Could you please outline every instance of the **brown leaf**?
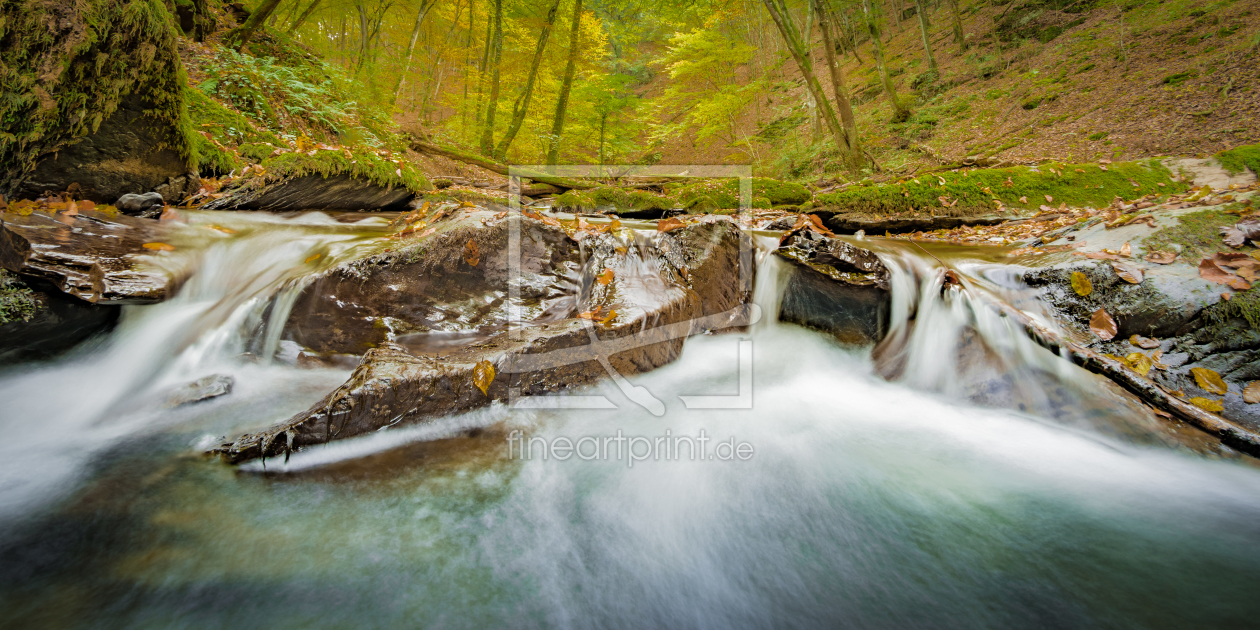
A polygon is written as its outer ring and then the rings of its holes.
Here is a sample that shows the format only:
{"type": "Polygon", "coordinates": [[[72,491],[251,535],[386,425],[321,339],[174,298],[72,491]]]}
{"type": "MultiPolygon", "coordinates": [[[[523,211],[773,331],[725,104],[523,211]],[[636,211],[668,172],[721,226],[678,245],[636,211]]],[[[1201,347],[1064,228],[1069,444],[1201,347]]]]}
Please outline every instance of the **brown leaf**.
{"type": "Polygon", "coordinates": [[[1228,390],[1228,386],[1222,378],[1220,374],[1210,369],[1199,367],[1190,369],[1197,385],[1203,390],[1213,394],[1224,395],[1228,390]]]}
{"type": "Polygon", "coordinates": [[[463,248],[463,260],[471,266],[476,267],[480,261],[480,254],[479,249],[475,242],[470,239],[463,248]]]}
{"type": "Polygon", "coordinates": [[[1125,242],[1120,249],[1118,253],[1121,257],[1131,257],[1132,253],[1131,246],[1129,242],[1125,242]]]}
{"type": "Polygon", "coordinates": [[[1022,195],[1019,199],[1020,203],[1024,204],[1028,204],[1027,197],[1022,195]]]}
{"type": "Polygon", "coordinates": [[[1142,269],[1136,266],[1118,262],[1113,262],[1112,265],[1114,270],[1121,279],[1132,284],[1140,284],[1144,278],[1144,274],[1142,269]]]}
{"type": "Polygon", "coordinates": [[[1198,268],[1200,276],[1207,281],[1219,284],[1224,284],[1236,290],[1245,290],[1250,289],[1250,285],[1247,281],[1228,271],[1220,267],[1214,259],[1205,258],[1201,260],[1198,268]]]}
{"type": "Polygon", "coordinates": [[[1144,260],[1151,263],[1167,265],[1172,263],[1177,259],[1177,254],[1164,251],[1153,251],[1144,256],[1144,260]]]}
{"type": "Polygon", "coordinates": [[[1245,403],[1250,404],[1260,403],[1260,381],[1251,381],[1243,390],[1243,399],[1245,403]]]}
{"type": "Polygon", "coordinates": [[[74,216],[78,214],[78,209],[75,201],[72,200],[67,203],[67,208],[64,212],[65,215],[70,216],[74,216]]]}
{"type": "Polygon", "coordinates": [[[149,242],[142,245],[143,248],[160,251],[174,251],[175,247],[166,243],[156,242],[149,242]]]}
{"type": "Polygon", "coordinates": [[[658,222],[657,227],[658,232],[667,232],[684,227],[685,225],[681,220],[675,217],[672,217],[665,219],[658,222]]]}
{"type": "Polygon", "coordinates": [[[1079,271],[1074,271],[1071,276],[1071,285],[1075,293],[1082,297],[1090,295],[1093,289],[1092,283],[1086,275],[1079,271]]]}
{"type": "Polygon", "coordinates": [[[1219,413],[1223,411],[1223,404],[1219,401],[1202,397],[1193,397],[1188,399],[1188,402],[1202,409],[1210,412],[1219,413]]]}
{"type": "Polygon", "coordinates": [[[1106,312],[1103,307],[1093,313],[1090,322],[1090,330],[1101,339],[1105,341],[1110,340],[1114,338],[1118,330],[1115,320],[1106,312]]]}
{"type": "Polygon", "coordinates": [[[1130,336],[1129,343],[1135,346],[1145,349],[1152,349],[1160,347],[1160,342],[1156,339],[1135,335],[1130,336]]]}
{"type": "Polygon", "coordinates": [[[1051,195],[1047,194],[1043,196],[1045,197],[1047,203],[1052,203],[1054,199],[1051,195]]]}
{"type": "Polygon", "coordinates": [[[606,285],[612,282],[614,278],[614,271],[610,268],[601,273],[597,278],[598,283],[602,285],[606,285]]]}
{"type": "Polygon", "coordinates": [[[473,379],[474,385],[483,392],[483,395],[488,395],[488,389],[495,378],[496,372],[494,365],[487,360],[483,359],[474,366],[473,371],[473,379]]]}
{"type": "Polygon", "coordinates": [[[1089,252],[1087,253],[1083,253],[1077,254],[1087,258],[1094,259],[1100,259],[1117,261],[1121,258],[1116,254],[1104,252],[1089,252]]]}

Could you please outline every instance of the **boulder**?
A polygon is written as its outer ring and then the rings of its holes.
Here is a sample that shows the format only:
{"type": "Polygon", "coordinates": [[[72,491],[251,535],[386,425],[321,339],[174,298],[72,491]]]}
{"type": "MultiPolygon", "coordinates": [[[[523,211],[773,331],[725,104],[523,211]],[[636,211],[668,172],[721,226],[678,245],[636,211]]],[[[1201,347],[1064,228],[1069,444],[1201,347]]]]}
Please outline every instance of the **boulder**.
{"type": "Polygon", "coordinates": [[[285,335],[330,352],[368,350],[347,383],[307,410],[268,429],[220,445],[215,451],[233,462],[274,455],[399,424],[424,421],[500,401],[555,392],[615,375],[622,376],[649,370],[675,360],[687,335],[747,324],[752,321],[751,286],[740,283],[740,260],[751,265],[751,241],[730,221],[698,223],[659,236],[655,244],[627,230],[617,234],[581,231],[569,236],[551,220],[477,213],[466,213],[442,227],[440,232],[389,252],[341,266],[310,285],[292,312],[285,335]],[[515,280],[508,258],[511,225],[519,221],[521,261],[520,278],[515,280]],[[524,326],[509,328],[509,307],[515,304],[524,315],[524,326]]]}
{"type": "Polygon", "coordinates": [[[880,341],[887,330],[891,297],[888,270],[874,253],[810,229],[802,229],[789,233],[776,251],[777,255],[793,263],[793,269],[786,281],[781,299],[779,318],[783,321],[804,325],[830,333],[843,342],[854,344],[870,344],[880,341]]]}
{"type": "Polygon", "coordinates": [[[142,194],[126,194],[119,198],[115,205],[119,211],[127,215],[145,218],[154,218],[160,215],[165,205],[162,194],[154,192],[142,194]]]}
{"type": "Polygon", "coordinates": [[[234,385],[234,379],[228,375],[216,374],[196,380],[173,390],[168,397],[167,404],[172,407],[198,402],[225,395],[231,392],[234,385]]]}
{"type": "Polygon", "coordinates": [[[270,211],[333,210],[353,211],[362,210],[403,210],[416,195],[405,188],[383,186],[366,179],[343,174],[325,177],[317,174],[307,174],[255,186],[243,186],[230,191],[223,197],[205,204],[202,209],[215,210],[266,210],[270,211]]]}
{"type": "Polygon", "coordinates": [[[115,214],[86,210],[73,215],[57,212],[51,215],[37,210],[24,215],[12,212],[0,213],[0,266],[19,275],[46,281],[64,293],[94,304],[141,304],[163,301],[173,290],[174,279],[164,272],[150,267],[141,259],[154,253],[143,245],[162,241],[167,229],[161,222],[115,214]]]}
{"type": "Polygon", "coordinates": [[[9,275],[7,271],[0,271],[0,276],[7,276],[0,284],[5,310],[15,311],[6,314],[7,322],[0,323],[0,365],[10,365],[31,360],[42,360],[52,358],[94,335],[111,330],[119,318],[120,307],[90,303],[62,292],[49,283],[31,278],[22,279],[9,275]]]}

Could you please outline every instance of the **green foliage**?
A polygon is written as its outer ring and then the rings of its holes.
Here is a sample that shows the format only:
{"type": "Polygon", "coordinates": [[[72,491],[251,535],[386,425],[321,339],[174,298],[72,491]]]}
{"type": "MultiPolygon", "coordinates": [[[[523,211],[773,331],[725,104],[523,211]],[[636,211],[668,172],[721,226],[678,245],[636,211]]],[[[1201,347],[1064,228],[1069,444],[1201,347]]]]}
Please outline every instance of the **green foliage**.
{"type": "Polygon", "coordinates": [[[1053,204],[1066,203],[1073,206],[1105,206],[1115,198],[1130,199],[1153,193],[1170,193],[1185,189],[1185,185],[1173,181],[1167,169],[1156,161],[1112,164],[1105,172],[1096,164],[1046,164],[1038,168],[1022,167],[966,170],[922,175],[915,179],[853,187],[838,192],[819,195],[818,203],[845,211],[888,214],[932,208],[949,207],[954,213],[994,211],[999,201],[1007,207],[1033,209],[1047,202],[1044,196],[1051,195],[1053,204]],[[1063,176],[1050,172],[1048,167],[1055,167],[1063,176]],[[1029,202],[1022,203],[1019,197],[1025,197],[1029,202]]]}
{"type": "Polygon", "coordinates": [[[1171,86],[1175,86],[1180,84],[1193,77],[1197,76],[1198,72],[1194,70],[1187,71],[1176,73],[1165,77],[1161,82],[1171,86]]]}
{"type": "Polygon", "coordinates": [[[188,111],[191,124],[192,138],[199,157],[199,167],[203,174],[226,174],[245,166],[245,158],[256,163],[277,148],[289,146],[265,128],[260,129],[241,114],[226,107],[194,87],[187,90],[188,111]]]}
{"type": "Polygon", "coordinates": [[[17,276],[6,270],[0,269],[0,324],[18,321],[28,321],[33,318],[40,305],[33,293],[17,276]]]}
{"type": "Polygon", "coordinates": [[[288,152],[266,158],[261,162],[265,170],[264,180],[269,181],[309,174],[319,174],[325,177],[342,174],[369,180],[379,185],[394,188],[404,188],[416,194],[434,189],[425,177],[410,161],[391,158],[369,150],[359,151],[348,156],[341,150],[315,150],[313,155],[301,152],[288,152]]]}
{"type": "Polygon", "coordinates": [[[1235,224],[1239,217],[1215,208],[1179,215],[1177,225],[1161,229],[1143,240],[1143,246],[1148,250],[1157,250],[1179,252],[1187,260],[1218,251],[1222,248],[1220,228],[1235,224]]]}
{"type": "Polygon", "coordinates": [[[1088,135],[1087,138],[1092,141],[1097,141],[1105,139],[1109,134],[1109,132],[1104,131],[1102,132],[1098,132],[1088,135]]]}
{"type": "Polygon", "coordinates": [[[743,144],[749,153],[754,152],[749,139],[739,134],[737,121],[756,96],[770,88],[764,79],[738,80],[737,69],[751,61],[756,49],[745,42],[730,38],[718,29],[701,28],[673,35],[664,56],[654,63],[664,67],[671,80],[657,104],[661,119],[675,121],[658,125],[653,132],[653,138],[662,141],[681,134],[694,134],[697,140],[716,139],[731,147],[743,144]]]}
{"type": "Polygon", "coordinates": [[[1232,174],[1242,173],[1245,169],[1249,169],[1260,178],[1260,145],[1245,145],[1215,154],[1216,158],[1224,168],[1232,174]]]}
{"type": "Polygon", "coordinates": [[[192,164],[199,161],[189,135],[183,88],[187,79],[176,48],[177,28],[167,7],[159,0],[83,0],[66,9],[63,4],[38,0],[8,0],[0,5],[0,151],[0,192],[13,190],[33,168],[39,156],[50,154],[79,138],[92,134],[118,107],[123,98],[136,92],[144,96],[150,109],[145,112],[169,131],[165,145],[175,149],[192,164]]]}
{"type": "Polygon", "coordinates": [[[600,187],[584,191],[570,190],[559,196],[556,201],[556,206],[560,208],[590,210],[602,206],[612,206],[618,211],[632,211],[671,210],[679,207],[678,201],[672,197],[642,190],[613,187],[600,187]]]}
{"type": "MultiPolygon", "coordinates": [[[[711,179],[683,186],[677,190],[676,195],[682,207],[691,212],[704,212],[722,209],[739,209],[739,179],[711,179]]],[[[784,205],[800,205],[810,200],[812,195],[808,189],[799,184],[766,178],[752,178],[752,208],[767,208],[784,205]]]]}

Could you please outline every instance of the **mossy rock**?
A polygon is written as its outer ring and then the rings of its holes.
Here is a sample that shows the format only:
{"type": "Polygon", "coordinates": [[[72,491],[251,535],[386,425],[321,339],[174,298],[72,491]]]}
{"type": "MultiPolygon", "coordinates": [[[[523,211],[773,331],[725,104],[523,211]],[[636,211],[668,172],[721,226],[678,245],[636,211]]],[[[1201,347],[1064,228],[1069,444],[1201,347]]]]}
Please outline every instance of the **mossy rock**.
{"type": "Polygon", "coordinates": [[[435,190],[427,178],[410,161],[397,162],[386,159],[372,151],[359,151],[348,155],[342,150],[315,150],[313,154],[292,151],[268,157],[261,162],[265,172],[264,179],[271,181],[315,174],[329,177],[342,175],[365,180],[386,188],[401,188],[416,194],[435,190]]]}
{"type": "Polygon", "coordinates": [[[841,191],[819,195],[818,205],[842,210],[887,215],[930,208],[942,208],[955,215],[970,214],[995,210],[999,201],[1008,208],[1032,210],[1043,204],[1104,207],[1117,197],[1128,201],[1149,194],[1166,194],[1185,190],[1187,185],[1173,180],[1171,172],[1155,160],[1139,162],[1117,163],[1103,167],[1096,164],[1044,164],[1039,167],[1018,167],[994,169],[970,169],[921,175],[916,178],[885,183],[854,186],[841,191]]]}
{"type": "Polygon", "coordinates": [[[591,210],[603,206],[611,206],[616,214],[631,214],[647,212],[662,212],[678,208],[679,204],[676,199],[668,195],[663,195],[644,190],[613,187],[601,187],[582,191],[570,190],[557,197],[555,203],[556,209],[573,210],[591,210]]]}
{"type": "Polygon", "coordinates": [[[0,8],[0,90],[5,95],[0,101],[0,193],[12,194],[30,177],[41,157],[61,153],[64,159],[67,147],[97,132],[130,96],[138,98],[157,135],[153,151],[171,151],[188,169],[199,161],[191,136],[185,101],[186,76],[176,46],[178,31],[171,12],[160,0],[84,0],[76,4],[32,0],[8,0],[0,8]]]}
{"type": "MultiPolygon", "coordinates": [[[[721,209],[739,209],[739,179],[713,179],[686,185],[680,188],[676,195],[682,206],[690,212],[709,212],[721,209]]],[[[785,205],[798,206],[812,200],[812,195],[808,189],[799,184],[767,178],[752,178],[752,207],[757,208],[766,208],[785,205]]]]}

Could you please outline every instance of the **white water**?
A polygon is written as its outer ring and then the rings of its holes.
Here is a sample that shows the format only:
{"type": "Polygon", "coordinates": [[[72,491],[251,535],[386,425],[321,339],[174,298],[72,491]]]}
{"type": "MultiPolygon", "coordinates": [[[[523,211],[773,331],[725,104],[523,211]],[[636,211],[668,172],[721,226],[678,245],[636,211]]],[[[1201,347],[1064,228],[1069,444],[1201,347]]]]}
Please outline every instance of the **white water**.
{"type": "MultiPolygon", "coordinates": [[[[631,379],[666,403],[666,415],[657,419],[607,384],[596,388],[620,408],[591,411],[513,411],[498,405],[425,427],[402,428],[297,454],[283,475],[227,474],[224,466],[192,456],[196,439],[266,424],[305,407],[344,379],[345,373],[243,363],[235,356],[259,339],[265,300],[300,273],[311,250],[356,246],[336,225],[273,226],[206,258],[178,298],[162,305],[135,308],[102,348],[39,369],[0,376],[6,440],[0,447],[0,514],[13,526],[0,551],[0,605],[27,625],[199,627],[1025,627],[1243,625],[1257,613],[1253,592],[1260,570],[1260,473],[1250,467],[1119,440],[1032,406],[1021,412],[989,396],[981,402],[954,357],[959,336],[970,327],[995,351],[998,373],[1035,394],[1047,381],[1086,388],[1096,382],[1023,338],[985,306],[989,295],[1017,303],[1027,295],[983,264],[956,260],[968,292],[940,298],[925,260],[891,250],[882,254],[894,267],[895,325],[906,331],[907,370],[893,383],[876,376],[866,351],[838,347],[821,335],[766,318],[748,333],[692,338],[677,363],[631,379]],[[714,443],[733,438],[756,448],[748,461],[508,460],[493,434],[433,452],[425,443],[472,427],[520,428],[541,439],[708,434],[714,443]],[[151,397],[168,385],[225,370],[238,376],[232,395],[175,412],[153,408],[151,397]],[[754,342],[754,405],[748,410],[687,410],[676,396],[735,394],[738,339],[754,342]]],[[[771,256],[762,263],[754,300],[773,314],[785,265],[771,256]]],[[[1129,413],[1102,391],[1076,394],[1116,414],[1129,413]]],[[[1009,399],[1034,404],[1025,391],[1009,399]]]]}

